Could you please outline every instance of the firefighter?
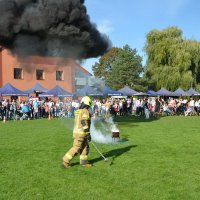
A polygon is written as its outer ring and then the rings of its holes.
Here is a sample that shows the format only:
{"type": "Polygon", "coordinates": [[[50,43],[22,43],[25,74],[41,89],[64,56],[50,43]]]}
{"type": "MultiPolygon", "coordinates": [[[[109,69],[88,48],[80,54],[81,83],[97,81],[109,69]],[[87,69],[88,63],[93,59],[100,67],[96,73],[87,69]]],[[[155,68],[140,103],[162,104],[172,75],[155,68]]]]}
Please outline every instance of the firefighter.
{"type": "Polygon", "coordinates": [[[86,96],[82,98],[81,103],[79,109],[75,111],[74,125],[73,132],[73,136],[74,142],[73,140],[73,145],[69,150],[64,156],[62,161],[62,165],[65,169],[66,168],[70,167],[70,161],[75,155],[79,153],[80,155],[80,164],[84,167],[91,167],[92,165],[88,163],[87,158],[88,158],[89,148],[88,142],[92,141],[91,140],[90,130],[91,118],[91,114],[89,113],[89,109],[91,105],[91,101],[90,97],[86,96]]]}

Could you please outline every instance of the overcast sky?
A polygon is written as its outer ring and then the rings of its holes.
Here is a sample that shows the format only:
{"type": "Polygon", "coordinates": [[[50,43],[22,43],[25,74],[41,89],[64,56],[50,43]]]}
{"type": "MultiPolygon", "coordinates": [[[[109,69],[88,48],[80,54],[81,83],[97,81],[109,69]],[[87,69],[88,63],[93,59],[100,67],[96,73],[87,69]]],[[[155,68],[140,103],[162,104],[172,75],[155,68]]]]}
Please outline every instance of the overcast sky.
{"type": "MultiPolygon", "coordinates": [[[[101,32],[106,34],[110,39],[112,43],[112,46],[118,47],[122,47],[126,44],[129,44],[131,48],[135,48],[138,50],[138,54],[143,57],[144,62],[145,64],[145,59],[143,49],[145,42],[146,38],[146,34],[153,29],[161,30],[166,28],[170,26],[176,26],[183,31],[183,37],[186,39],[194,39],[200,41],[200,0],[85,0],[85,4],[87,9],[87,12],[90,17],[91,22],[95,23],[98,28],[101,32]]],[[[82,66],[90,72],[92,73],[92,65],[99,59],[90,59],[83,62],[82,66]]]]}

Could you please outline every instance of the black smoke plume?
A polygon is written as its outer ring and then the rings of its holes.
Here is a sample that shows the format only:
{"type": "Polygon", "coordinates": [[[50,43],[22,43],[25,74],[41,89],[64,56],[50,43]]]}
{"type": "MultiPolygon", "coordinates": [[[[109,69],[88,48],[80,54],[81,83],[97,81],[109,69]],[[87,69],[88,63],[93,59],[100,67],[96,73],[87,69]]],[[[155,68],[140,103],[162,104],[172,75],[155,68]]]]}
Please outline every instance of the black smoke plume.
{"type": "Polygon", "coordinates": [[[110,47],[110,43],[109,39],[98,31],[95,25],[91,23],[85,6],[84,5],[84,0],[0,0],[0,46],[9,49],[14,54],[21,56],[33,56],[31,55],[48,56],[73,57],[77,59],[82,59],[100,56],[106,52],[110,47]]]}

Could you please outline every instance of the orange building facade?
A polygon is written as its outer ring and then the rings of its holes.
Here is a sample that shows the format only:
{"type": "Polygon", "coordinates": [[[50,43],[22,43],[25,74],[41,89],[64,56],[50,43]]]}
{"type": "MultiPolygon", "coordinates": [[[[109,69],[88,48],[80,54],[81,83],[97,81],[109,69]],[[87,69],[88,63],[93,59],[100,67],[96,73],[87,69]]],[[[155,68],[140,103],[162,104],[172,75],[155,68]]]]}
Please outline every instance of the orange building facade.
{"type": "Polygon", "coordinates": [[[83,68],[73,60],[69,59],[50,57],[37,57],[37,56],[26,58],[18,58],[12,55],[9,51],[5,49],[0,49],[0,87],[4,86],[6,83],[10,83],[15,87],[23,91],[28,89],[32,87],[35,83],[39,83],[42,86],[47,89],[51,89],[57,85],[61,87],[69,92],[76,92],[76,79],[79,74],[86,77],[92,75],[88,71],[83,68]]]}

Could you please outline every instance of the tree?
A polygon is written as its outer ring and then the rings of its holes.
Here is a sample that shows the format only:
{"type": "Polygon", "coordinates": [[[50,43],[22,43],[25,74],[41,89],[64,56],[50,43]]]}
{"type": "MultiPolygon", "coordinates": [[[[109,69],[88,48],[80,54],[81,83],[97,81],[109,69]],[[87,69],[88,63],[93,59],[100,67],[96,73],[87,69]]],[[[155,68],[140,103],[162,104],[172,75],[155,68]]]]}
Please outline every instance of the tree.
{"type": "Polygon", "coordinates": [[[184,89],[188,89],[192,86],[194,87],[200,83],[200,43],[196,41],[188,40],[184,40],[182,37],[182,31],[176,27],[170,27],[161,31],[155,30],[150,31],[147,35],[146,40],[145,51],[147,55],[147,61],[146,65],[145,76],[149,82],[153,89],[157,90],[161,88],[161,87],[165,87],[170,90],[174,90],[181,86],[184,89]]]}
{"type": "Polygon", "coordinates": [[[112,66],[113,62],[117,59],[118,52],[120,51],[120,48],[112,47],[114,48],[112,48],[98,60],[100,61],[98,63],[97,61],[93,67],[92,65],[92,69],[95,76],[104,80],[105,81],[109,79],[110,77],[110,75],[112,71],[112,66]]]}
{"type": "Polygon", "coordinates": [[[137,49],[131,49],[129,45],[126,45],[122,48],[111,48],[110,51],[101,57],[98,63],[95,63],[95,64],[92,68],[95,76],[101,78],[105,79],[105,84],[109,86],[114,89],[119,89],[125,86],[126,85],[135,89],[135,90],[140,89],[144,90],[143,84],[142,81],[142,77],[140,77],[141,73],[143,72],[142,59],[137,53],[137,49]]]}

